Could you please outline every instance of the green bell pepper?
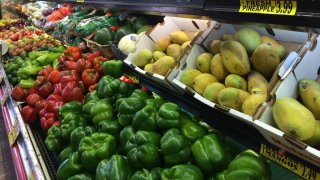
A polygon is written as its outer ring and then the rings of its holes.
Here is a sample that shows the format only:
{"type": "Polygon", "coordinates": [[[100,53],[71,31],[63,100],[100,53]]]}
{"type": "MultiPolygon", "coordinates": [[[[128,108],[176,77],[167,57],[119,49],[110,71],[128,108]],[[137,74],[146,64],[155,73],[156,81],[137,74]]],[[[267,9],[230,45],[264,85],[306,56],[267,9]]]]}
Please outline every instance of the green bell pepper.
{"type": "Polygon", "coordinates": [[[44,66],[53,64],[53,61],[58,58],[63,54],[60,53],[49,53],[42,55],[35,59],[36,62],[41,65],[44,66]]]}
{"type": "Polygon", "coordinates": [[[84,173],[82,174],[78,174],[71,177],[66,180],[94,180],[95,178],[93,174],[84,173]]]}
{"type": "Polygon", "coordinates": [[[137,89],[133,91],[130,97],[133,97],[141,99],[144,101],[145,101],[150,98],[150,95],[146,92],[140,89],[137,89]]]}
{"type": "Polygon", "coordinates": [[[152,144],[158,147],[160,143],[161,135],[155,132],[141,131],[137,131],[135,134],[131,135],[127,142],[126,146],[126,150],[129,151],[134,148],[136,148],[139,146],[146,144],[152,144]]]}
{"type": "Polygon", "coordinates": [[[265,160],[263,157],[251,150],[246,150],[233,159],[228,166],[225,173],[224,174],[224,178],[229,180],[244,179],[244,178],[249,179],[256,179],[267,180],[271,179],[271,170],[269,165],[265,160]]]}
{"type": "Polygon", "coordinates": [[[89,93],[85,96],[84,104],[85,104],[91,101],[92,100],[99,100],[99,97],[97,95],[97,91],[95,90],[89,93]]]}
{"type": "Polygon", "coordinates": [[[97,167],[96,170],[96,175],[95,180],[105,180],[106,178],[107,173],[108,169],[107,164],[109,160],[110,159],[105,159],[101,161],[100,162],[97,167]]]}
{"type": "Polygon", "coordinates": [[[107,120],[99,122],[97,126],[97,129],[99,132],[111,134],[112,135],[118,140],[119,138],[120,130],[121,132],[122,128],[119,123],[118,120],[114,119],[109,119],[111,120],[107,120]]]}
{"type": "Polygon", "coordinates": [[[21,79],[19,83],[23,88],[28,89],[32,88],[34,86],[35,82],[33,79],[22,79],[22,81],[21,79]]]}
{"type": "Polygon", "coordinates": [[[38,72],[43,69],[41,66],[33,65],[29,65],[31,64],[28,65],[24,67],[19,68],[17,71],[17,75],[23,79],[26,79],[31,78],[35,76],[37,76],[38,72]]]}
{"type": "Polygon", "coordinates": [[[116,93],[119,91],[120,83],[121,83],[120,79],[115,79],[113,80],[109,83],[106,85],[105,85],[103,94],[104,94],[105,97],[111,97],[116,93]]]}
{"type": "Polygon", "coordinates": [[[66,148],[61,151],[58,157],[59,161],[62,162],[66,160],[67,158],[68,160],[69,155],[70,155],[74,152],[72,148],[70,147],[72,146],[67,146],[66,148]]]}
{"type": "Polygon", "coordinates": [[[110,60],[103,63],[103,69],[104,75],[109,75],[114,77],[117,78],[121,77],[123,73],[123,63],[124,65],[123,61],[119,60],[110,60]]]}
{"type": "Polygon", "coordinates": [[[85,119],[83,118],[81,114],[76,113],[78,112],[73,113],[75,112],[70,112],[66,114],[65,114],[63,118],[61,120],[61,124],[68,124],[73,121],[78,121],[78,124],[81,124],[82,126],[86,125],[85,119]]]}
{"type": "Polygon", "coordinates": [[[127,97],[131,95],[133,91],[137,88],[137,85],[131,83],[123,82],[121,81],[119,88],[119,93],[120,93],[127,97]]]}
{"type": "Polygon", "coordinates": [[[161,178],[163,180],[192,180],[203,180],[204,178],[204,177],[201,171],[197,166],[184,164],[182,165],[177,165],[167,169],[165,169],[162,171],[161,178]]]}
{"type": "Polygon", "coordinates": [[[79,151],[81,154],[81,160],[83,167],[89,171],[94,172],[95,172],[97,166],[101,160],[105,159],[110,158],[110,156],[114,154],[116,149],[116,142],[114,137],[113,136],[106,133],[94,133],[89,137],[84,137],[81,141],[79,147],[79,151]]]}
{"type": "Polygon", "coordinates": [[[71,112],[74,113],[81,113],[82,105],[80,102],[76,101],[73,101],[69,102],[65,104],[59,108],[59,118],[60,116],[62,120],[65,116],[66,115],[71,112]]]}
{"type": "Polygon", "coordinates": [[[150,143],[146,144],[145,144],[132,149],[128,152],[127,157],[131,165],[132,164],[136,169],[145,168],[152,168],[158,166],[160,163],[160,155],[158,149],[159,148],[155,145],[150,143]]]}
{"type": "Polygon", "coordinates": [[[172,128],[179,128],[181,122],[180,115],[180,106],[176,105],[178,104],[170,103],[164,103],[160,108],[158,113],[157,124],[158,128],[159,128],[162,130],[166,130],[172,128]]]}
{"type": "Polygon", "coordinates": [[[32,51],[28,53],[28,57],[32,60],[34,60],[39,57],[46,54],[51,53],[48,51],[32,51]]]}
{"type": "Polygon", "coordinates": [[[161,151],[164,157],[164,162],[168,165],[174,165],[186,162],[188,161],[191,155],[191,149],[189,144],[183,135],[182,136],[180,132],[177,128],[173,128],[171,129],[170,129],[165,133],[161,139],[160,143],[161,151]]]}
{"type": "Polygon", "coordinates": [[[97,172],[96,171],[97,176],[96,180],[108,179],[117,180],[129,180],[133,173],[126,157],[119,155],[114,155],[106,162],[108,163],[102,162],[104,166],[104,167],[98,165],[97,172]]]}
{"type": "Polygon", "coordinates": [[[156,131],[157,127],[156,125],[157,109],[153,106],[155,105],[148,105],[146,106],[134,114],[132,122],[132,127],[133,127],[135,131],[141,130],[148,131],[156,131]]]}
{"type": "Polygon", "coordinates": [[[127,126],[123,128],[120,133],[120,145],[119,152],[124,155],[127,155],[127,152],[125,148],[128,141],[131,136],[134,135],[134,131],[132,127],[133,126],[127,126]]]}
{"type": "Polygon", "coordinates": [[[101,79],[100,80],[98,83],[97,88],[97,96],[102,99],[108,96],[107,95],[106,93],[105,95],[106,91],[106,87],[108,86],[108,84],[112,82],[114,78],[110,76],[106,75],[108,76],[105,76],[101,79]]]}
{"type": "Polygon", "coordinates": [[[162,104],[166,103],[166,101],[161,97],[156,97],[158,98],[147,99],[146,101],[146,105],[150,105],[156,107],[154,108],[158,109],[160,108],[162,104]]]}
{"type": "Polygon", "coordinates": [[[119,103],[118,112],[119,110],[118,119],[121,126],[126,126],[132,123],[133,118],[136,112],[143,108],[145,105],[144,101],[138,98],[133,98],[129,97],[131,98],[120,99],[116,102],[121,101],[120,105],[119,103]]]}
{"type": "Polygon", "coordinates": [[[163,170],[162,168],[156,167],[158,168],[154,168],[150,171],[146,169],[143,169],[135,172],[131,178],[130,180],[161,180],[161,174],[163,170]]]}
{"type": "Polygon", "coordinates": [[[91,136],[95,131],[96,130],[92,127],[88,126],[84,127],[78,127],[73,130],[70,136],[70,144],[73,150],[76,151],[78,150],[80,142],[84,137],[91,136]]]}
{"type": "Polygon", "coordinates": [[[65,147],[65,143],[63,139],[62,140],[62,135],[61,128],[57,126],[52,126],[48,131],[47,136],[45,142],[46,148],[47,146],[48,150],[53,151],[58,153],[59,152],[65,147]]]}
{"type": "Polygon", "coordinates": [[[104,99],[100,100],[91,108],[91,112],[92,118],[93,116],[92,122],[96,125],[100,122],[102,121],[111,119],[113,115],[113,108],[109,101],[104,99]]]}
{"type": "Polygon", "coordinates": [[[208,134],[208,132],[206,128],[202,126],[198,123],[191,121],[186,123],[182,126],[181,131],[182,133],[185,138],[192,143],[208,134]]]}
{"type": "Polygon", "coordinates": [[[68,159],[67,159],[63,162],[60,165],[57,172],[57,179],[60,180],[66,180],[71,177],[75,175],[79,174],[83,172],[83,168],[80,162],[80,155],[78,152],[74,152],[76,153],[71,154],[68,159]]]}
{"type": "Polygon", "coordinates": [[[191,148],[194,159],[197,166],[207,175],[213,175],[213,174],[222,170],[225,169],[230,161],[230,155],[226,147],[220,137],[216,134],[209,134],[200,139],[199,139],[193,144],[191,148]]]}
{"type": "Polygon", "coordinates": [[[91,117],[91,111],[92,107],[93,107],[97,104],[98,100],[92,100],[90,101],[85,103],[82,107],[82,113],[87,114],[89,114],[91,117]]]}
{"type": "Polygon", "coordinates": [[[211,179],[218,180],[225,180],[225,173],[228,171],[226,170],[216,173],[214,176],[210,176],[213,178],[211,179]]]}

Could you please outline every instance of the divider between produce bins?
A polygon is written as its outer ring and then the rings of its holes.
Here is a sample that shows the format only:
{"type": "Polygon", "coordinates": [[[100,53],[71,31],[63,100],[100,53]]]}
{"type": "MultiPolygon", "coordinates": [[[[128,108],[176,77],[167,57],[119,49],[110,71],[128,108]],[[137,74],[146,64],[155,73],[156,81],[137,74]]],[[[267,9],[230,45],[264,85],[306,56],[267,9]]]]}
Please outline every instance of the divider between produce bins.
{"type": "Polygon", "coordinates": [[[296,67],[289,74],[289,75],[282,80],[277,88],[271,96],[273,99],[270,100],[264,112],[259,120],[254,121],[255,126],[269,142],[297,156],[303,157],[305,159],[309,162],[315,165],[320,165],[320,151],[312,147],[301,141],[287,135],[282,131],[278,129],[273,119],[272,108],[277,98],[284,97],[288,97],[292,98],[297,99],[299,98],[298,85],[300,80],[305,79],[317,80],[319,76],[320,61],[318,60],[320,56],[320,46],[316,42],[320,40],[318,36],[317,40],[312,43],[306,43],[305,49],[307,47],[307,52],[300,52],[302,55],[300,62],[294,65],[296,67]],[[314,46],[311,44],[315,44],[314,46]]]}

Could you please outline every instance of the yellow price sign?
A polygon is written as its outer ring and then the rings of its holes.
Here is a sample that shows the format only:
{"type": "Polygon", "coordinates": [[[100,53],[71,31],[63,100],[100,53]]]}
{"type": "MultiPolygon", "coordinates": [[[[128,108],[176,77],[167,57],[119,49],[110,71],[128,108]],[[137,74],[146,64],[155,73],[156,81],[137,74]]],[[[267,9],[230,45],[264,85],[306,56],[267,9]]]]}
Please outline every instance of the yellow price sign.
{"type": "Polygon", "coordinates": [[[304,179],[311,180],[316,180],[320,179],[320,173],[292,159],[286,156],[281,156],[279,155],[277,150],[274,149],[263,144],[261,144],[260,153],[261,154],[267,158],[282,166],[287,169],[304,178],[304,179]]]}
{"type": "Polygon", "coordinates": [[[239,12],[244,13],[252,13],[265,14],[284,15],[295,15],[297,8],[297,1],[293,0],[240,0],[240,5],[239,12]]]}
{"type": "Polygon", "coordinates": [[[16,119],[12,128],[8,134],[8,136],[9,142],[11,146],[15,143],[18,137],[20,132],[18,127],[17,125],[17,121],[16,119]]]}
{"type": "Polygon", "coordinates": [[[85,1],[83,0],[78,0],[75,2],[82,3],[85,1]]]}
{"type": "Polygon", "coordinates": [[[134,82],[134,83],[139,84],[139,77],[133,74],[129,73],[125,73],[125,76],[134,82]]]}

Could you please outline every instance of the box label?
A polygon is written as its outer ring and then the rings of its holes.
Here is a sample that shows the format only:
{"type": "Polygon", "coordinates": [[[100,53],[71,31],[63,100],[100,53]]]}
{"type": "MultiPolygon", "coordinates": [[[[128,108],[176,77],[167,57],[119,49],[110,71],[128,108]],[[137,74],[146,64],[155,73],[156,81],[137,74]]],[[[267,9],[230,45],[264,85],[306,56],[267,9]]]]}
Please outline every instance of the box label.
{"type": "Polygon", "coordinates": [[[76,0],[76,2],[81,3],[85,2],[83,1],[85,0],[76,0]]]}
{"type": "Polygon", "coordinates": [[[20,132],[18,127],[17,125],[17,121],[16,119],[11,130],[8,134],[8,136],[9,142],[11,146],[15,143],[18,137],[20,132]]]}
{"type": "Polygon", "coordinates": [[[261,154],[267,158],[282,166],[287,169],[304,178],[310,180],[315,180],[320,178],[320,173],[296,161],[288,157],[284,156],[279,156],[277,150],[274,149],[263,144],[261,144],[260,153],[261,154]]]}
{"type": "Polygon", "coordinates": [[[284,15],[295,15],[297,8],[297,2],[292,0],[240,0],[240,5],[239,12],[244,13],[252,13],[265,14],[284,15]]]}
{"type": "Polygon", "coordinates": [[[139,77],[133,74],[129,73],[125,73],[125,76],[134,82],[134,83],[139,84],[139,77]]]}

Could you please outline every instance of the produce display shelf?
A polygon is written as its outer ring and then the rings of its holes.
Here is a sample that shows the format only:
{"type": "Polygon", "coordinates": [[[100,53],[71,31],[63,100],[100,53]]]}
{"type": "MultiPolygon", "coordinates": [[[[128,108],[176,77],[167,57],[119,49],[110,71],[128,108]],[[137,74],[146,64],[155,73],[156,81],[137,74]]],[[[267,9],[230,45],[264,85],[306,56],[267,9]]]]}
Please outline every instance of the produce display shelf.
{"type": "Polygon", "coordinates": [[[306,179],[314,179],[319,178],[320,167],[310,163],[305,160],[290,153],[284,151],[278,147],[268,142],[257,129],[249,124],[243,123],[236,118],[221,112],[197,101],[191,94],[186,94],[182,95],[160,85],[141,75],[128,65],[125,65],[125,71],[127,76],[138,83],[142,86],[158,94],[168,100],[178,104],[183,108],[201,117],[203,121],[212,127],[241,144],[261,154],[281,166],[306,179]],[[286,162],[290,162],[297,164],[299,168],[295,169],[290,168],[286,162]],[[308,172],[315,174],[315,176],[309,175],[308,172]]]}
{"type": "Polygon", "coordinates": [[[261,14],[243,13],[239,12],[240,6],[240,1],[212,0],[199,0],[191,1],[185,0],[167,1],[143,0],[133,1],[123,0],[117,1],[95,0],[45,0],[47,1],[61,3],[77,4],[98,7],[112,8],[133,11],[138,11],[141,13],[164,15],[162,14],[180,14],[202,16],[206,16],[218,21],[222,22],[242,24],[252,23],[262,26],[275,27],[279,28],[279,24],[281,28],[299,30],[301,31],[320,32],[320,11],[318,7],[320,7],[320,1],[305,0],[297,1],[297,7],[295,15],[279,15],[261,14]]]}
{"type": "Polygon", "coordinates": [[[0,95],[1,101],[3,101],[3,97],[7,96],[6,100],[3,105],[1,104],[2,111],[6,128],[7,134],[12,131],[13,128],[17,128],[19,133],[15,142],[11,147],[11,151],[16,172],[18,179],[38,179],[40,180],[49,178],[49,174],[46,166],[50,165],[47,160],[43,160],[43,152],[45,151],[39,149],[39,141],[35,141],[36,137],[29,126],[24,123],[21,115],[18,103],[14,100],[10,96],[12,89],[10,85],[5,72],[3,68],[2,59],[0,65],[0,73],[2,78],[1,82],[0,95]]]}

